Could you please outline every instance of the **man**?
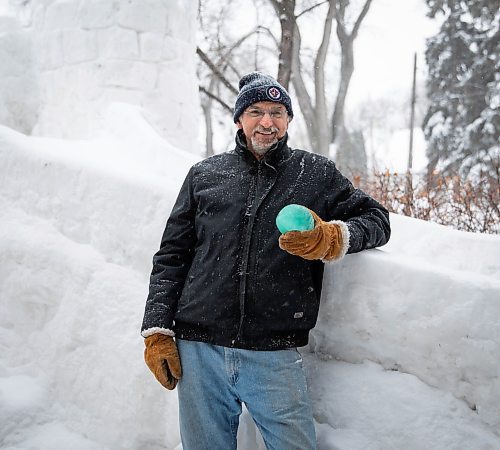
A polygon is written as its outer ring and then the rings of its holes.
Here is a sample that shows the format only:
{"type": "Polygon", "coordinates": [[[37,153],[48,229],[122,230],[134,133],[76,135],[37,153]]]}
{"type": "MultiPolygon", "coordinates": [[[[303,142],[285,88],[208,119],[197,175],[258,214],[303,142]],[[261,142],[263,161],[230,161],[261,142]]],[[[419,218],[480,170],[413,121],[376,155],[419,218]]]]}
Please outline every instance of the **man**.
{"type": "Polygon", "coordinates": [[[316,324],[325,262],[340,260],[344,255],[385,244],[390,236],[388,213],[380,204],[353,186],[326,157],[287,147],[287,128],[293,117],[291,100],[285,89],[270,76],[255,72],[241,78],[234,111],[234,120],[238,128],[235,149],[197,163],[189,171],[167,223],[159,251],[155,254],[142,331],[146,346],[145,361],[159,382],[169,390],[178,385],[181,437],[184,450],[203,449],[234,449],[241,406],[245,404],[262,434],[268,449],[314,449],[316,445],[313,419],[298,347],[307,345],[309,331],[316,324]],[[309,231],[292,231],[280,235],[274,220],[282,208],[291,203],[307,206],[314,218],[315,228],[309,231]]]}

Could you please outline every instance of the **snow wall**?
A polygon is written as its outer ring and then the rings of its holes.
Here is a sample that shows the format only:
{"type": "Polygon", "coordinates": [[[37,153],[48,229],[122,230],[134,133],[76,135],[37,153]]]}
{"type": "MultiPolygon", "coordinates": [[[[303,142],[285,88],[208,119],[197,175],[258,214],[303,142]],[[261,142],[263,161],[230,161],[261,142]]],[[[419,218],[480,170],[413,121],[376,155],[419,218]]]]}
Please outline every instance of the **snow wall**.
{"type": "Polygon", "coordinates": [[[0,123],[27,134],[31,133],[37,121],[40,98],[38,78],[35,68],[35,57],[33,50],[32,38],[31,33],[22,27],[18,20],[9,16],[0,16],[0,123]]]}
{"type": "MultiPolygon", "coordinates": [[[[164,225],[187,169],[197,158],[167,145],[142,118],[139,108],[113,104],[107,115],[107,134],[90,141],[69,141],[26,136],[0,126],[0,406],[0,437],[8,449],[23,441],[25,448],[137,449],[176,448],[178,442],[176,393],[167,393],[154,379],[143,362],[143,342],[139,335],[153,253],[157,250],[164,225]]],[[[386,247],[348,256],[340,263],[327,266],[324,293],[319,321],[304,352],[315,352],[314,358],[361,363],[369,359],[394,373],[408,373],[466,403],[490,434],[500,429],[500,393],[499,376],[500,332],[497,321],[500,316],[500,240],[497,236],[475,235],[392,215],[393,237],[386,247]]],[[[310,372],[317,420],[332,427],[346,427],[345,423],[330,423],[325,409],[337,407],[331,402],[325,405],[318,398],[327,396],[337,372],[329,370],[321,382],[310,372]]],[[[454,448],[434,444],[425,448],[454,448]]],[[[250,433],[250,426],[242,426],[242,433],[250,433]]],[[[405,405],[397,405],[398,415],[405,405]]]]}
{"type": "Polygon", "coordinates": [[[195,62],[197,0],[29,0],[21,2],[12,2],[12,10],[16,12],[20,22],[16,24],[13,17],[0,18],[0,54],[2,61],[0,72],[0,114],[0,122],[23,132],[44,136],[68,138],[89,138],[102,128],[105,109],[111,102],[124,102],[143,107],[148,121],[160,135],[179,148],[196,153],[197,110],[198,97],[195,62]]]}

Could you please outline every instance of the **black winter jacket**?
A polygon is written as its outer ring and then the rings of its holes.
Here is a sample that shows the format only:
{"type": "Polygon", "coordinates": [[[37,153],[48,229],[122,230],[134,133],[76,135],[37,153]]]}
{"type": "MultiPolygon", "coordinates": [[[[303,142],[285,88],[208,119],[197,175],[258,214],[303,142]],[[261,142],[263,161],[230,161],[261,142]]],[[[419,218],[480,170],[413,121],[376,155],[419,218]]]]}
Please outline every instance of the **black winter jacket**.
{"type": "Polygon", "coordinates": [[[279,233],[274,220],[281,208],[291,203],[301,204],[313,210],[324,220],[340,220],[347,224],[349,239],[348,254],[385,244],[391,236],[388,211],[372,198],[354,187],[337,169],[331,160],[313,153],[289,148],[286,144],[286,136],[259,162],[246,148],[244,135],[238,131],[235,150],[208,158],[194,165],[188,173],[168,220],[159,251],[153,256],[153,267],[142,329],[143,337],[158,331],[174,330],[177,337],[225,346],[259,350],[273,350],[307,345],[309,331],[316,324],[322,285],[324,262],[308,261],[281,250],[278,244],[279,233]]]}

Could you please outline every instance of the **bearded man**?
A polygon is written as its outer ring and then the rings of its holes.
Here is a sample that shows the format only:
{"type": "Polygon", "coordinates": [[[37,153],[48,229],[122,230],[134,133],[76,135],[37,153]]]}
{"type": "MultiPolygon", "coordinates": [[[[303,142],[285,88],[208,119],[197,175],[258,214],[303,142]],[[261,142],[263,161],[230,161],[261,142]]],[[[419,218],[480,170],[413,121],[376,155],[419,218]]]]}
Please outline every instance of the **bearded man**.
{"type": "Polygon", "coordinates": [[[316,448],[314,423],[300,354],[296,348],[307,345],[309,332],[317,321],[325,262],[340,260],[347,254],[384,245],[390,237],[389,212],[374,199],[352,185],[328,158],[288,146],[288,127],[293,117],[292,103],[288,92],[272,77],[255,71],[241,78],[233,116],[237,127],[235,149],[213,156],[194,165],[188,173],[166,225],[159,251],[154,255],[150,286],[141,334],[145,339],[145,361],[158,381],[167,389],[178,388],[181,437],[184,450],[235,449],[239,417],[244,403],[258,427],[268,449],[305,450],[316,448]],[[314,220],[313,230],[280,233],[275,224],[276,215],[287,204],[299,204],[308,208],[314,220]]]}

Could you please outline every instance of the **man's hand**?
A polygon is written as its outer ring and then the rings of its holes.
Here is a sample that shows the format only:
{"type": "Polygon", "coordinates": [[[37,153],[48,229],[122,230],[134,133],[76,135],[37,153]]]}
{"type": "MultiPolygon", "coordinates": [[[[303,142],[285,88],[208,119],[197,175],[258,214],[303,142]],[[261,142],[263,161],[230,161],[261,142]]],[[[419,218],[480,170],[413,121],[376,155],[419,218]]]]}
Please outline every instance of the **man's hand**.
{"type": "Polygon", "coordinates": [[[146,347],[144,353],[145,362],[158,381],[167,389],[172,390],[176,387],[177,381],[181,378],[182,374],[181,366],[176,344],[171,336],[157,333],[145,338],[145,343],[146,347]]]}
{"type": "Polygon", "coordinates": [[[307,260],[322,260],[327,261],[336,260],[342,258],[347,250],[348,242],[346,242],[342,233],[342,229],[340,223],[334,223],[324,222],[314,211],[309,210],[313,217],[315,222],[315,228],[309,231],[290,231],[281,235],[279,239],[279,244],[280,248],[293,255],[299,256],[307,260]]]}

